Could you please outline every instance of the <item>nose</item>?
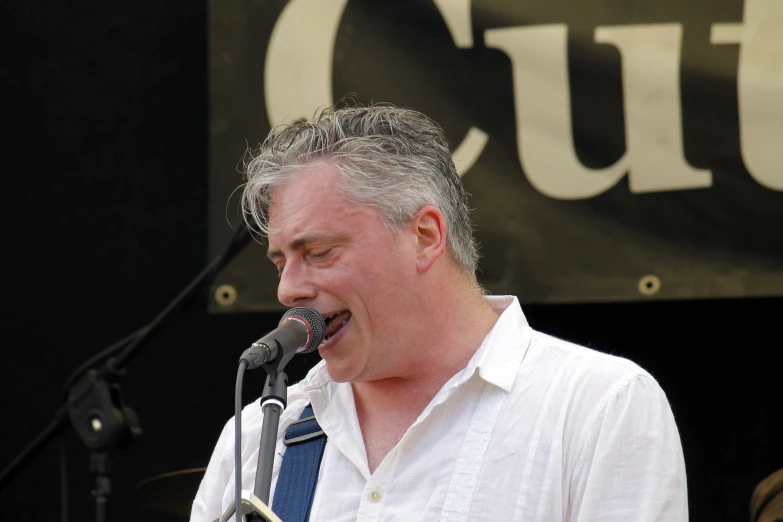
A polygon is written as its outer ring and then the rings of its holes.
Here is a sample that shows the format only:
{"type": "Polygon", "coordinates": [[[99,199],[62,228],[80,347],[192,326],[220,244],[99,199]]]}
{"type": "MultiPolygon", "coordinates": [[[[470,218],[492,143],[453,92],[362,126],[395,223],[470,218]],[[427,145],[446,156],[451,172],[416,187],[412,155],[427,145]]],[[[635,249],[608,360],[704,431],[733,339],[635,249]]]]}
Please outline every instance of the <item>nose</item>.
{"type": "Polygon", "coordinates": [[[294,261],[286,264],[281,273],[278,288],[278,301],[285,306],[291,307],[296,306],[303,306],[315,298],[317,290],[307,276],[307,270],[302,264],[294,261]]]}

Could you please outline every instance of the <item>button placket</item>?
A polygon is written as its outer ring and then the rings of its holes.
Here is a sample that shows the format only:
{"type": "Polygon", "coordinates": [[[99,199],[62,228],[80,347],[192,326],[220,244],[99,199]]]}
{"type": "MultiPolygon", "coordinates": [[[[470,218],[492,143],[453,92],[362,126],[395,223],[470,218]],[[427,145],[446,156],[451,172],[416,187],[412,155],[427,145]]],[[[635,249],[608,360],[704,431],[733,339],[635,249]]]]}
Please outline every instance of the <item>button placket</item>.
{"type": "Polygon", "coordinates": [[[458,456],[451,482],[445,498],[440,520],[442,522],[466,522],[469,516],[470,506],[476,487],[483,460],[485,454],[502,407],[508,394],[503,390],[487,382],[479,404],[475,411],[458,456]]]}
{"type": "Polygon", "coordinates": [[[357,522],[373,522],[381,520],[381,516],[384,504],[382,502],[384,496],[382,487],[375,481],[371,479],[366,485],[362,495],[357,518],[357,522]]]}

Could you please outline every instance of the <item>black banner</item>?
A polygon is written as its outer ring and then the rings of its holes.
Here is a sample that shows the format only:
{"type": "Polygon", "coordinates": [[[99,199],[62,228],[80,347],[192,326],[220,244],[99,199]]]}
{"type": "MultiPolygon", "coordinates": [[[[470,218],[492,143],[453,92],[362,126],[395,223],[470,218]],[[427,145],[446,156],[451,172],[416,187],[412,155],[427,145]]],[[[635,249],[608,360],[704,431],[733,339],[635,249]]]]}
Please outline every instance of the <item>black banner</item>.
{"type": "MultiPolygon", "coordinates": [[[[306,116],[349,95],[357,103],[388,102],[422,111],[441,123],[454,148],[455,162],[469,192],[482,253],[479,280],[490,293],[514,293],[525,303],[584,302],[783,295],[783,2],[775,0],[688,1],[466,0],[313,0],[267,1],[216,0],[210,4],[210,137],[210,251],[215,256],[233,233],[226,220],[236,223],[241,161],[246,148],[258,146],[273,125],[306,116]]],[[[278,310],[275,268],[265,259],[265,246],[252,245],[220,274],[213,288],[212,312],[278,310]]]]}

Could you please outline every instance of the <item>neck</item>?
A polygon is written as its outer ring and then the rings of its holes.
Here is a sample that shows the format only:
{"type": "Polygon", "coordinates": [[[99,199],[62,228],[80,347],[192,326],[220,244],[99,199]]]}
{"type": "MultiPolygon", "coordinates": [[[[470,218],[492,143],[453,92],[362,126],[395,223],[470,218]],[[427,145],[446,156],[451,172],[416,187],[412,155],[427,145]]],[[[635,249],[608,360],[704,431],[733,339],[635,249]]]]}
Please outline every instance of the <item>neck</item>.
{"type": "Polygon", "coordinates": [[[443,283],[420,294],[428,297],[417,310],[416,317],[429,317],[429,321],[411,320],[412,324],[417,325],[406,337],[415,340],[396,347],[394,351],[398,359],[394,375],[380,379],[352,383],[357,407],[365,412],[372,411],[406,410],[417,417],[447,381],[466,366],[498,319],[498,315],[489,305],[473,284],[455,285],[453,277],[443,278],[443,283]]]}

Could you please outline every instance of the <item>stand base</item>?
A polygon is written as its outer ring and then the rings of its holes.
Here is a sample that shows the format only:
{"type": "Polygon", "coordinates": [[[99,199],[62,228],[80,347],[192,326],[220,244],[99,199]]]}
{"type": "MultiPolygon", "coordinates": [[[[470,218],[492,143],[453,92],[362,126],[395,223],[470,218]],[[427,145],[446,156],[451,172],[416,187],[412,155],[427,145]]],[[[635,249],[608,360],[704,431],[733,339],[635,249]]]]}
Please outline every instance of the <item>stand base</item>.
{"type": "MultiPolygon", "coordinates": [[[[264,522],[283,522],[270,508],[251,492],[246,490],[241,490],[241,503],[240,508],[242,515],[257,514],[264,522]]],[[[220,518],[213,522],[229,522],[236,512],[235,505],[233,501],[220,518]]]]}

